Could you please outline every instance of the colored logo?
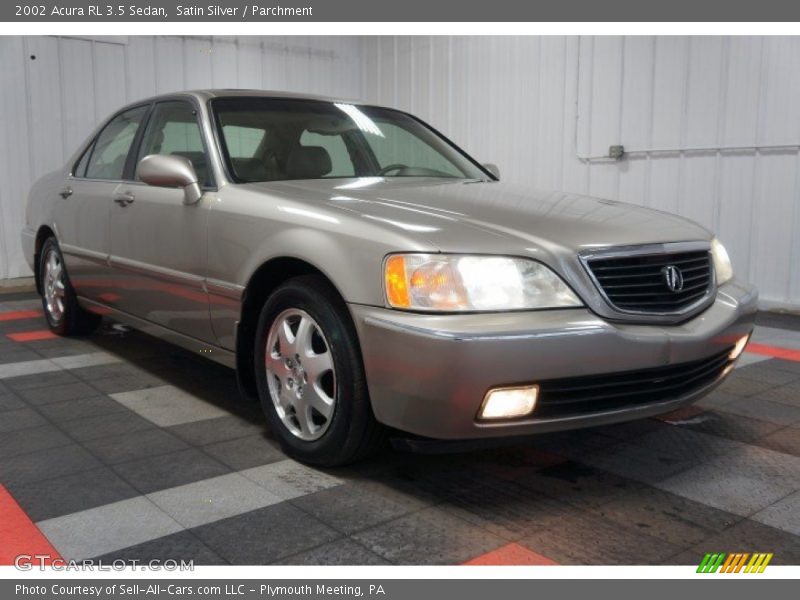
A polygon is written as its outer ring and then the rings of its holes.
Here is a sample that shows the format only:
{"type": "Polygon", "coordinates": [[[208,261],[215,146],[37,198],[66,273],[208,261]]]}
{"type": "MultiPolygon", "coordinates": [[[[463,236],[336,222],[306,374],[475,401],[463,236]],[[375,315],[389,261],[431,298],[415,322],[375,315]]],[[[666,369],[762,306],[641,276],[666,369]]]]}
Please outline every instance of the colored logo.
{"type": "Polygon", "coordinates": [[[702,560],[697,569],[696,573],[763,573],[773,556],[773,553],[707,553],[702,560]]]}
{"type": "Polygon", "coordinates": [[[661,271],[664,282],[667,288],[672,292],[680,292],[684,286],[684,278],[682,272],[678,268],[673,265],[670,265],[663,267],[661,271]]]}

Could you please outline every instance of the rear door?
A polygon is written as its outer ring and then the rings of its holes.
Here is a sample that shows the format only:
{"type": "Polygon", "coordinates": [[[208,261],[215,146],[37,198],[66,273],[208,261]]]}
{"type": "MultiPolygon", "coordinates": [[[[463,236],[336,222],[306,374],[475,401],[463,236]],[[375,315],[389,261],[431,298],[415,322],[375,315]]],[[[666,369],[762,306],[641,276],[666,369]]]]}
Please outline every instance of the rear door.
{"type": "Polygon", "coordinates": [[[110,210],[115,192],[123,179],[125,170],[134,141],[149,109],[149,104],[125,110],[111,119],[89,145],[62,186],[55,213],[55,222],[57,234],[71,282],[78,295],[101,302],[115,293],[115,282],[109,278],[110,272],[108,262],[110,248],[109,237],[109,224],[110,210]]]}
{"type": "MultiPolygon", "coordinates": [[[[207,341],[213,340],[205,284],[207,261],[207,221],[212,199],[207,193],[195,204],[185,206],[183,189],[150,186],[140,181],[134,172],[133,180],[120,185],[115,194],[118,200],[111,208],[110,227],[111,263],[115,279],[124,282],[114,303],[115,308],[194,338],[207,341]]],[[[208,191],[214,186],[206,147],[194,105],[189,100],[168,100],[155,103],[142,137],[133,168],[145,156],[152,154],[176,155],[187,158],[192,162],[202,187],[208,191]]]]}

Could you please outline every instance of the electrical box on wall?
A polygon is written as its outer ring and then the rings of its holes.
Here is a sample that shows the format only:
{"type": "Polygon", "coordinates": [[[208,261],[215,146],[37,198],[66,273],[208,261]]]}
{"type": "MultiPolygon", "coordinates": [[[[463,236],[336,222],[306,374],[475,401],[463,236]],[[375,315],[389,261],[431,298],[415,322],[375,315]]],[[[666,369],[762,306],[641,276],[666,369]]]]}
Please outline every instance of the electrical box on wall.
{"type": "Polygon", "coordinates": [[[622,145],[613,145],[609,147],[609,152],[608,156],[613,159],[618,160],[622,159],[625,153],[624,146],[622,145]]]}

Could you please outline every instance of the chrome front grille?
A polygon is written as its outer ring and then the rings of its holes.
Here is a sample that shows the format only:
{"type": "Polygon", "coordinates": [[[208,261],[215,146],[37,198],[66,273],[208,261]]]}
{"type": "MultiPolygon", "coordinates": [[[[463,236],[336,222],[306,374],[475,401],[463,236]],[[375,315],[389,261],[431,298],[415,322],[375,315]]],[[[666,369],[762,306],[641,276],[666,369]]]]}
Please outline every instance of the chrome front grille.
{"type": "Polygon", "coordinates": [[[688,311],[702,303],[714,289],[714,275],[711,254],[708,249],[687,251],[640,254],[620,254],[612,256],[593,256],[585,259],[585,263],[599,288],[611,306],[621,312],[645,314],[680,314],[688,311]]]}

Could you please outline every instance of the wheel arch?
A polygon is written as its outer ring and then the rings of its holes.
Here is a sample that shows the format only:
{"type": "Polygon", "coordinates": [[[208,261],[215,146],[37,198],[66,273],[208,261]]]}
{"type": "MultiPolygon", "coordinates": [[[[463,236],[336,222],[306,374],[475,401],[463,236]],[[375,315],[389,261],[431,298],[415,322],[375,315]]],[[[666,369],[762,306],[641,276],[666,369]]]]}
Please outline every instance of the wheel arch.
{"type": "MultiPolygon", "coordinates": [[[[256,402],[258,397],[253,369],[252,352],[255,341],[256,328],[262,306],[272,292],[288,280],[303,275],[316,275],[324,279],[338,295],[344,305],[344,297],[338,287],[324,271],[306,260],[289,256],[279,256],[271,259],[260,265],[249,279],[242,296],[240,316],[236,334],[236,368],[238,384],[243,397],[256,402]]],[[[347,317],[351,318],[348,310],[347,317]]]]}
{"type": "Polygon", "coordinates": [[[37,231],[35,239],[34,252],[34,277],[37,293],[41,294],[41,278],[39,266],[40,260],[41,250],[44,243],[49,237],[55,237],[55,233],[52,228],[47,225],[41,225],[37,231]]]}

